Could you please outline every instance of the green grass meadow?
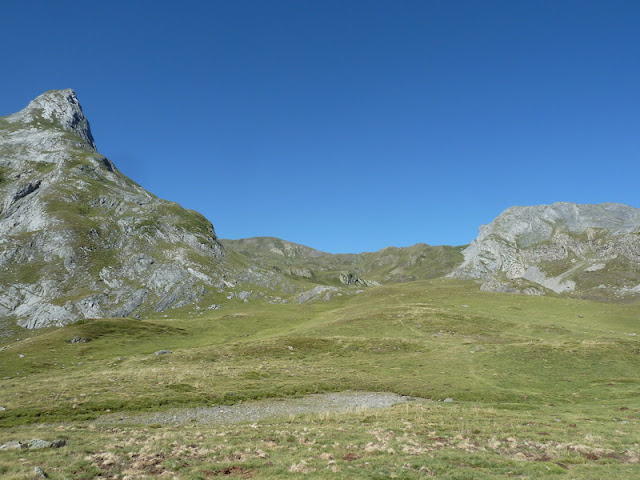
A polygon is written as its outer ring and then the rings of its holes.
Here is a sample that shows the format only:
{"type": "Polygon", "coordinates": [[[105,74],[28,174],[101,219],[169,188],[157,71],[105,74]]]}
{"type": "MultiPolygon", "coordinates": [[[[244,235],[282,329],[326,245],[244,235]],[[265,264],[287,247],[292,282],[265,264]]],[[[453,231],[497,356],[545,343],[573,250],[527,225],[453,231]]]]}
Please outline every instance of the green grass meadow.
{"type": "Polygon", "coordinates": [[[33,466],[39,466],[52,478],[289,478],[440,478],[471,479],[494,478],[640,478],[640,304],[606,303],[550,296],[540,297],[481,292],[473,281],[431,280],[371,288],[358,295],[308,305],[229,302],[220,309],[202,313],[184,308],[165,318],[92,320],[57,329],[18,332],[0,346],[0,407],[0,443],[35,438],[67,440],[63,449],[0,451],[0,477],[10,479],[33,478],[33,466]],[[90,421],[108,412],[139,412],[250,401],[256,399],[346,390],[384,391],[430,400],[353,413],[305,415],[236,425],[104,425],[90,421]],[[156,356],[155,350],[168,349],[173,354],[156,356]],[[89,341],[71,343],[76,336],[89,341]]]}

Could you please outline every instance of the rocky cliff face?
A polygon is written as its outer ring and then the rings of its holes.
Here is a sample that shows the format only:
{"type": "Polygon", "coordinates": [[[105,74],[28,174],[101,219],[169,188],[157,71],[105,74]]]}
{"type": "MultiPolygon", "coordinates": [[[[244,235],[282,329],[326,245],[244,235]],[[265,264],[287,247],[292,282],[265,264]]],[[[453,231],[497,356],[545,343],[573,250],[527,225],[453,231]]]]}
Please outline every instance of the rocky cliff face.
{"type": "Polygon", "coordinates": [[[601,298],[616,298],[640,294],[640,210],[621,204],[580,205],[572,203],[558,203],[549,205],[509,208],[491,223],[480,228],[479,235],[464,252],[464,261],[450,276],[480,279],[484,290],[542,294],[549,291],[601,298]]]}
{"type": "Polygon", "coordinates": [[[120,173],[111,161],[98,153],[88,122],[73,90],[49,91],[35,99],[22,111],[0,119],[0,318],[14,318],[20,325],[30,328],[65,324],[84,317],[126,316],[136,312],[161,311],[169,307],[182,305],[200,297],[208,291],[225,285],[222,268],[223,251],[210,222],[196,212],[157,198],[120,173]]]}

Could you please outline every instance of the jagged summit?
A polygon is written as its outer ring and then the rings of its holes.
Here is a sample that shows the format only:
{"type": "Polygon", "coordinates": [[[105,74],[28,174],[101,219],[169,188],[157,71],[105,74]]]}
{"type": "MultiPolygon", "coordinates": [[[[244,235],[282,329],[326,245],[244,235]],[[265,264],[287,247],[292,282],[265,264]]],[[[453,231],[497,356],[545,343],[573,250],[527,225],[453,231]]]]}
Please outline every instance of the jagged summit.
{"type": "Polygon", "coordinates": [[[27,107],[21,111],[6,118],[8,121],[13,122],[19,121],[23,123],[55,127],[57,126],[76,134],[84,140],[94,149],[96,148],[95,142],[90,127],[88,119],[85,116],[76,94],[72,89],[65,89],[61,90],[51,90],[39,96],[29,103],[27,107]]]}
{"type": "Polygon", "coordinates": [[[191,303],[209,291],[224,286],[222,262],[224,255],[211,223],[200,214],[154,196],[118,171],[110,160],[97,152],[89,124],[73,90],[56,90],[39,96],[20,112],[0,119],[0,278],[0,320],[11,317],[20,325],[30,328],[64,324],[86,317],[124,316],[143,311],[158,311],[191,303]]]}

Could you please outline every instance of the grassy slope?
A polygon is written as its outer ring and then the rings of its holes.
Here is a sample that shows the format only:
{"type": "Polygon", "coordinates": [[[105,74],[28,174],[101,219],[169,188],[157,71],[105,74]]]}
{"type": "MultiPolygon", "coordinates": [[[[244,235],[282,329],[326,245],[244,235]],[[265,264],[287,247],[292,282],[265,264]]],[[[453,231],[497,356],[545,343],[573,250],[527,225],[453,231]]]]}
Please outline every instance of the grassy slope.
{"type": "Polygon", "coordinates": [[[316,250],[308,247],[272,237],[257,237],[248,239],[222,241],[227,251],[241,256],[254,263],[267,268],[275,267],[283,271],[287,268],[308,269],[312,275],[308,280],[313,282],[340,285],[339,274],[344,272],[355,273],[367,280],[374,280],[384,283],[403,282],[421,279],[430,279],[445,276],[463,261],[462,251],[465,247],[437,246],[418,244],[403,248],[389,247],[376,252],[368,252],[357,254],[332,254],[316,250]]]}
{"type": "MultiPolygon", "coordinates": [[[[434,280],[375,288],[349,300],[311,305],[240,304],[192,318],[144,320],[98,320],[38,334],[11,344],[0,355],[2,381],[0,422],[5,440],[38,437],[69,439],[64,463],[55,452],[28,452],[31,464],[44,464],[54,478],[91,478],[99,474],[130,474],[137,478],[167,470],[186,478],[208,478],[233,466],[233,473],[278,478],[306,471],[310,477],[343,476],[347,478],[420,478],[429,472],[445,478],[538,477],[544,475],[572,478],[631,478],[639,460],[637,424],[640,408],[637,360],[640,347],[637,332],[638,304],[617,305],[562,298],[513,296],[480,292],[471,282],[434,280]],[[216,427],[178,428],[91,427],[83,423],[67,424],[55,432],[39,428],[37,423],[90,419],[105,411],[158,409],[171,406],[237,402],[246,399],[348,389],[383,390],[440,400],[451,397],[457,402],[397,407],[385,412],[313,417],[260,424],[253,429],[216,427]],[[88,343],[67,343],[75,335],[90,339],[88,343]],[[158,349],[173,349],[173,355],[153,356],[158,349]],[[138,466],[134,460],[143,454],[150,458],[138,466]]],[[[18,459],[25,453],[0,453],[0,473],[17,479],[26,468],[18,459]]]]}

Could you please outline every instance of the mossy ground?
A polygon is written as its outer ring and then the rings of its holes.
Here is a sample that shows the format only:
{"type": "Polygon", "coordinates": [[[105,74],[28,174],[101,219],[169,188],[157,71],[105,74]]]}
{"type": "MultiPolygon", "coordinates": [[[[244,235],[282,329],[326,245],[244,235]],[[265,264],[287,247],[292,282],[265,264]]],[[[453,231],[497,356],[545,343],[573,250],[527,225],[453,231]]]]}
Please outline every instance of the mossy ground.
{"type": "Polygon", "coordinates": [[[8,409],[0,414],[1,439],[63,438],[69,441],[62,451],[0,452],[0,473],[10,478],[25,478],[38,464],[54,478],[147,477],[210,478],[221,476],[276,478],[304,475],[313,478],[539,478],[632,478],[640,473],[639,433],[640,395],[638,360],[640,338],[637,334],[640,305],[602,303],[556,297],[531,297],[481,292],[473,282],[435,280],[373,288],[358,296],[315,305],[239,303],[194,316],[184,308],[175,318],[95,320],[42,332],[22,332],[31,338],[12,339],[0,353],[1,379],[0,404],[8,409]],[[255,425],[190,427],[93,426],[89,421],[105,412],[154,410],[172,407],[234,403],[250,399],[344,390],[387,391],[435,400],[429,404],[404,405],[381,411],[288,418],[259,422],[255,425]],[[153,356],[160,348],[174,351],[171,355],[153,356]],[[69,343],[74,336],[88,339],[88,343],[69,343]],[[455,403],[439,403],[449,397],[455,403]]]}

